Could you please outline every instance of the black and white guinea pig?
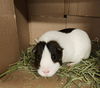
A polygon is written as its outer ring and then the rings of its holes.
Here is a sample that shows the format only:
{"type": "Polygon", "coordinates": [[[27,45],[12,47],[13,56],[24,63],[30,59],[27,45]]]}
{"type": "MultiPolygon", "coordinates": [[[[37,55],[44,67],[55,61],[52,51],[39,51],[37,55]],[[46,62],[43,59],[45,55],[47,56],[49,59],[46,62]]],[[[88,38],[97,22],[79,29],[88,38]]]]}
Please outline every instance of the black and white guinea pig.
{"type": "Polygon", "coordinates": [[[50,31],[45,33],[40,37],[36,46],[33,50],[33,51],[35,54],[35,67],[39,70],[37,70],[40,75],[46,77],[50,77],[54,75],[64,62],[71,62],[70,65],[73,65],[78,63],[83,59],[85,59],[89,57],[91,50],[91,43],[90,39],[88,35],[85,31],[79,29],[71,28],[67,28],[69,29],[65,29],[57,31],[50,31]]]}

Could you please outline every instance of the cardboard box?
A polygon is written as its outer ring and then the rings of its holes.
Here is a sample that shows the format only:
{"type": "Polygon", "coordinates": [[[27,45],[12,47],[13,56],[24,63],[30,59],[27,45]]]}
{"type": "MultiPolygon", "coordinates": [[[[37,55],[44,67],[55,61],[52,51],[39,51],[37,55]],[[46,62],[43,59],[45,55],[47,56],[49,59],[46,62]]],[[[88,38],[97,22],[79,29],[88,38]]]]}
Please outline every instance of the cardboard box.
{"type": "Polygon", "coordinates": [[[88,32],[88,33],[92,40],[93,39],[96,37],[99,37],[100,39],[100,9],[99,11],[100,5],[100,0],[0,0],[0,72],[2,72],[6,69],[9,64],[13,63],[19,59],[19,55],[22,50],[27,48],[30,45],[28,44],[33,44],[34,40],[35,39],[37,38],[45,32],[51,30],[57,30],[65,28],[73,27],[80,28],[88,32]],[[65,15],[65,19],[64,17],[65,15]]]}

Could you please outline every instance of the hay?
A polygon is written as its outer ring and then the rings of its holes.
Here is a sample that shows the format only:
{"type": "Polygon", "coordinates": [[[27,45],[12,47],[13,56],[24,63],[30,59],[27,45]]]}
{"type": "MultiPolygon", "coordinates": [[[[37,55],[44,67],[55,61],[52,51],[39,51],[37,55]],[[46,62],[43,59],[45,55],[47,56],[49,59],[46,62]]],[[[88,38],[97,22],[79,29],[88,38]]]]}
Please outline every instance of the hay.
{"type": "MultiPolygon", "coordinates": [[[[64,88],[71,88],[72,84],[76,85],[78,87],[76,88],[80,88],[85,85],[90,85],[90,88],[100,88],[100,42],[97,40],[96,40],[92,42],[92,45],[93,47],[91,55],[89,59],[83,60],[78,64],[73,67],[69,68],[66,63],[64,64],[63,65],[58,71],[56,74],[58,76],[62,78],[67,78],[66,82],[63,87],[64,88]],[[80,82],[76,83],[76,81],[77,80],[80,82]]],[[[32,50],[35,45],[32,46],[30,46],[26,51],[22,52],[20,59],[21,60],[12,65],[10,65],[9,69],[5,72],[0,75],[0,78],[6,75],[7,74],[8,74],[19,69],[23,69],[27,70],[33,74],[34,78],[40,77],[39,76],[35,68],[32,67],[35,67],[30,64],[34,62],[34,56],[31,51],[32,51],[32,50]]]]}
{"type": "Polygon", "coordinates": [[[37,74],[35,67],[34,69],[33,66],[30,64],[33,63],[34,59],[34,55],[32,53],[32,49],[33,49],[35,45],[32,45],[34,46],[30,46],[29,48],[26,49],[28,50],[22,51],[20,58],[20,60],[19,61],[15,63],[10,65],[7,70],[8,71],[3,72],[5,73],[0,74],[0,78],[1,78],[6,75],[11,73],[17,70],[26,70],[30,72],[36,77],[36,73],[37,74]]]}
{"type": "Polygon", "coordinates": [[[91,57],[87,60],[83,60],[79,63],[81,64],[74,65],[76,66],[70,68],[66,67],[66,64],[63,66],[62,67],[58,72],[57,75],[59,75],[61,77],[67,77],[68,79],[67,83],[65,84],[63,88],[69,88],[69,86],[70,86],[76,81],[74,80],[78,80],[81,81],[77,84],[79,85],[75,84],[79,87],[77,88],[81,88],[83,85],[91,85],[91,87],[89,88],[100,88],[100,69],[99,64],[100,66],[100,62],[97,58],[91,57]]]}

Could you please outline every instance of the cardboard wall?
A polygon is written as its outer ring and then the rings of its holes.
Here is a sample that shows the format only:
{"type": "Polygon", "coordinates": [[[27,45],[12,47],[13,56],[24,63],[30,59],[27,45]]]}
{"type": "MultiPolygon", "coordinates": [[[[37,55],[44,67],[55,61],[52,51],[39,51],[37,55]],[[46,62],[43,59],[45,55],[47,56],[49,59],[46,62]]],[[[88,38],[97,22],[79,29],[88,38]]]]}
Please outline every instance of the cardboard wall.
{"type": "Polygon", "coordinates": [[[16,15],[16,21],[17,25],[16,23],[17,27],[18,35],[19,39],[20,51],[22,51],[22,49],[26,49],[29,45],[29,31],[28,18],[28,14],[27,1],[25,0],[14,0],[15,11],[16,15]]]}
{"type": "Polygon", "coordinates": [[[64,29],[65,27],[65,21],[67,21],[63,18],[57,18],[51,17],[47,18],[49,17],[44,17],[32,16],[31,20],[29,24],[30,38],[30,44],[33,44],[34,43],[34,39],[36,39],[41,36],[41,34],[45,33],[46,32],[51,30],[55,30],[64,29]]]}
{"type": "Polygon", "coordinates": [[[100,38],[100,25],[99,27],[100,23],[100,0],[64,0],[66,1],[65,4],[65,14],[67,15],[67,19],[66,19],[67,21],[66,26],[67,28],[71,27],[83,29],[83,30],[87,31],[91,39],[95,39],[96,37],[100,38]]]}
{"type": "Polygon", "coordinates": [[[18,37],[17,33],[16,20],[14,9],[14,7],[13,0],[0,0],[0,73],[4,71],[9,65],[10,64],[14,62],[18,59],[19,55],[19,48],[18,37]]]}
{"type": "Polygon", "coordinates": [[[38,38],[40,35],[47,31],[52,30],[57,30],[65,28],[65,24],[64,13],[64,0],[28,0],[28,4],[29,18],[29,23],[30,39],[30,44],[33,44],[34,43],[34,39],[38,38]]]}
{"type": "Polygon", "coordinates": [[[96,18],[86,17],[72,16],[68,16],[66,25],[66,29],[67,28],[73,27],[71,28],[75,27],[73,28],[79,28],[86,31],[89,35],[91,39],[95,39],[96,37],[100,38],[100,18],[96,18]]]}
{"type": "Polygon", "coordinates": [[[69,4],[69,8],[69,12],[67,11],[68,7],[65,8],[65,14],[69,13],[67,14],[72,15],[76,16],[74,15],[79,16],[87,16],[96,17],[100,17],[100,0],[68,0],[70,1],[66,0],[64,0],[68,2],[65,4],[68,6],[67,4],[69,4]]]}
{"type": "Polygon", "coordinates": [[[50,16],[59,17],[63,17],[64,11],[64,0],[26,0],[28,1],[29,15],[33,15],[44,16],[49,16],[52,17],[50,16]]]}

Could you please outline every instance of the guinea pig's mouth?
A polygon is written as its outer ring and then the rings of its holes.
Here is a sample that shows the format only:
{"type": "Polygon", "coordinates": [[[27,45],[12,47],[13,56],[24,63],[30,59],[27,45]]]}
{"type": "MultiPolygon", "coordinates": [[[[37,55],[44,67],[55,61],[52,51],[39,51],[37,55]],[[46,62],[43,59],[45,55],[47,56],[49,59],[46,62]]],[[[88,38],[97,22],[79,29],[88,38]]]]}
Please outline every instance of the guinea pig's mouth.
{"type": "Polygon", "coordinates": [[[59,65],[59,67],[46,70],[40,68],[39,70],[38,68],[38,74],[43,77],[50,77],[54,76],[60,67],[59,65]]]}
{"type": "Polygon", "coordinates": [[[43,71],[39,70],[38,69],[38,74],[43,77],[52,77],[54,75],[56,75],[54,74],[58,71],[53,72],[51,71],[48,73],[44,73],[43,71]]]}
{"type": "Polygon", "coordinates": [[[49,72],[44,72],[44,71],[39,69],[38,72],[39,75],[43,77],[51,77],[57,72],[47,71],[49,72]]]}

